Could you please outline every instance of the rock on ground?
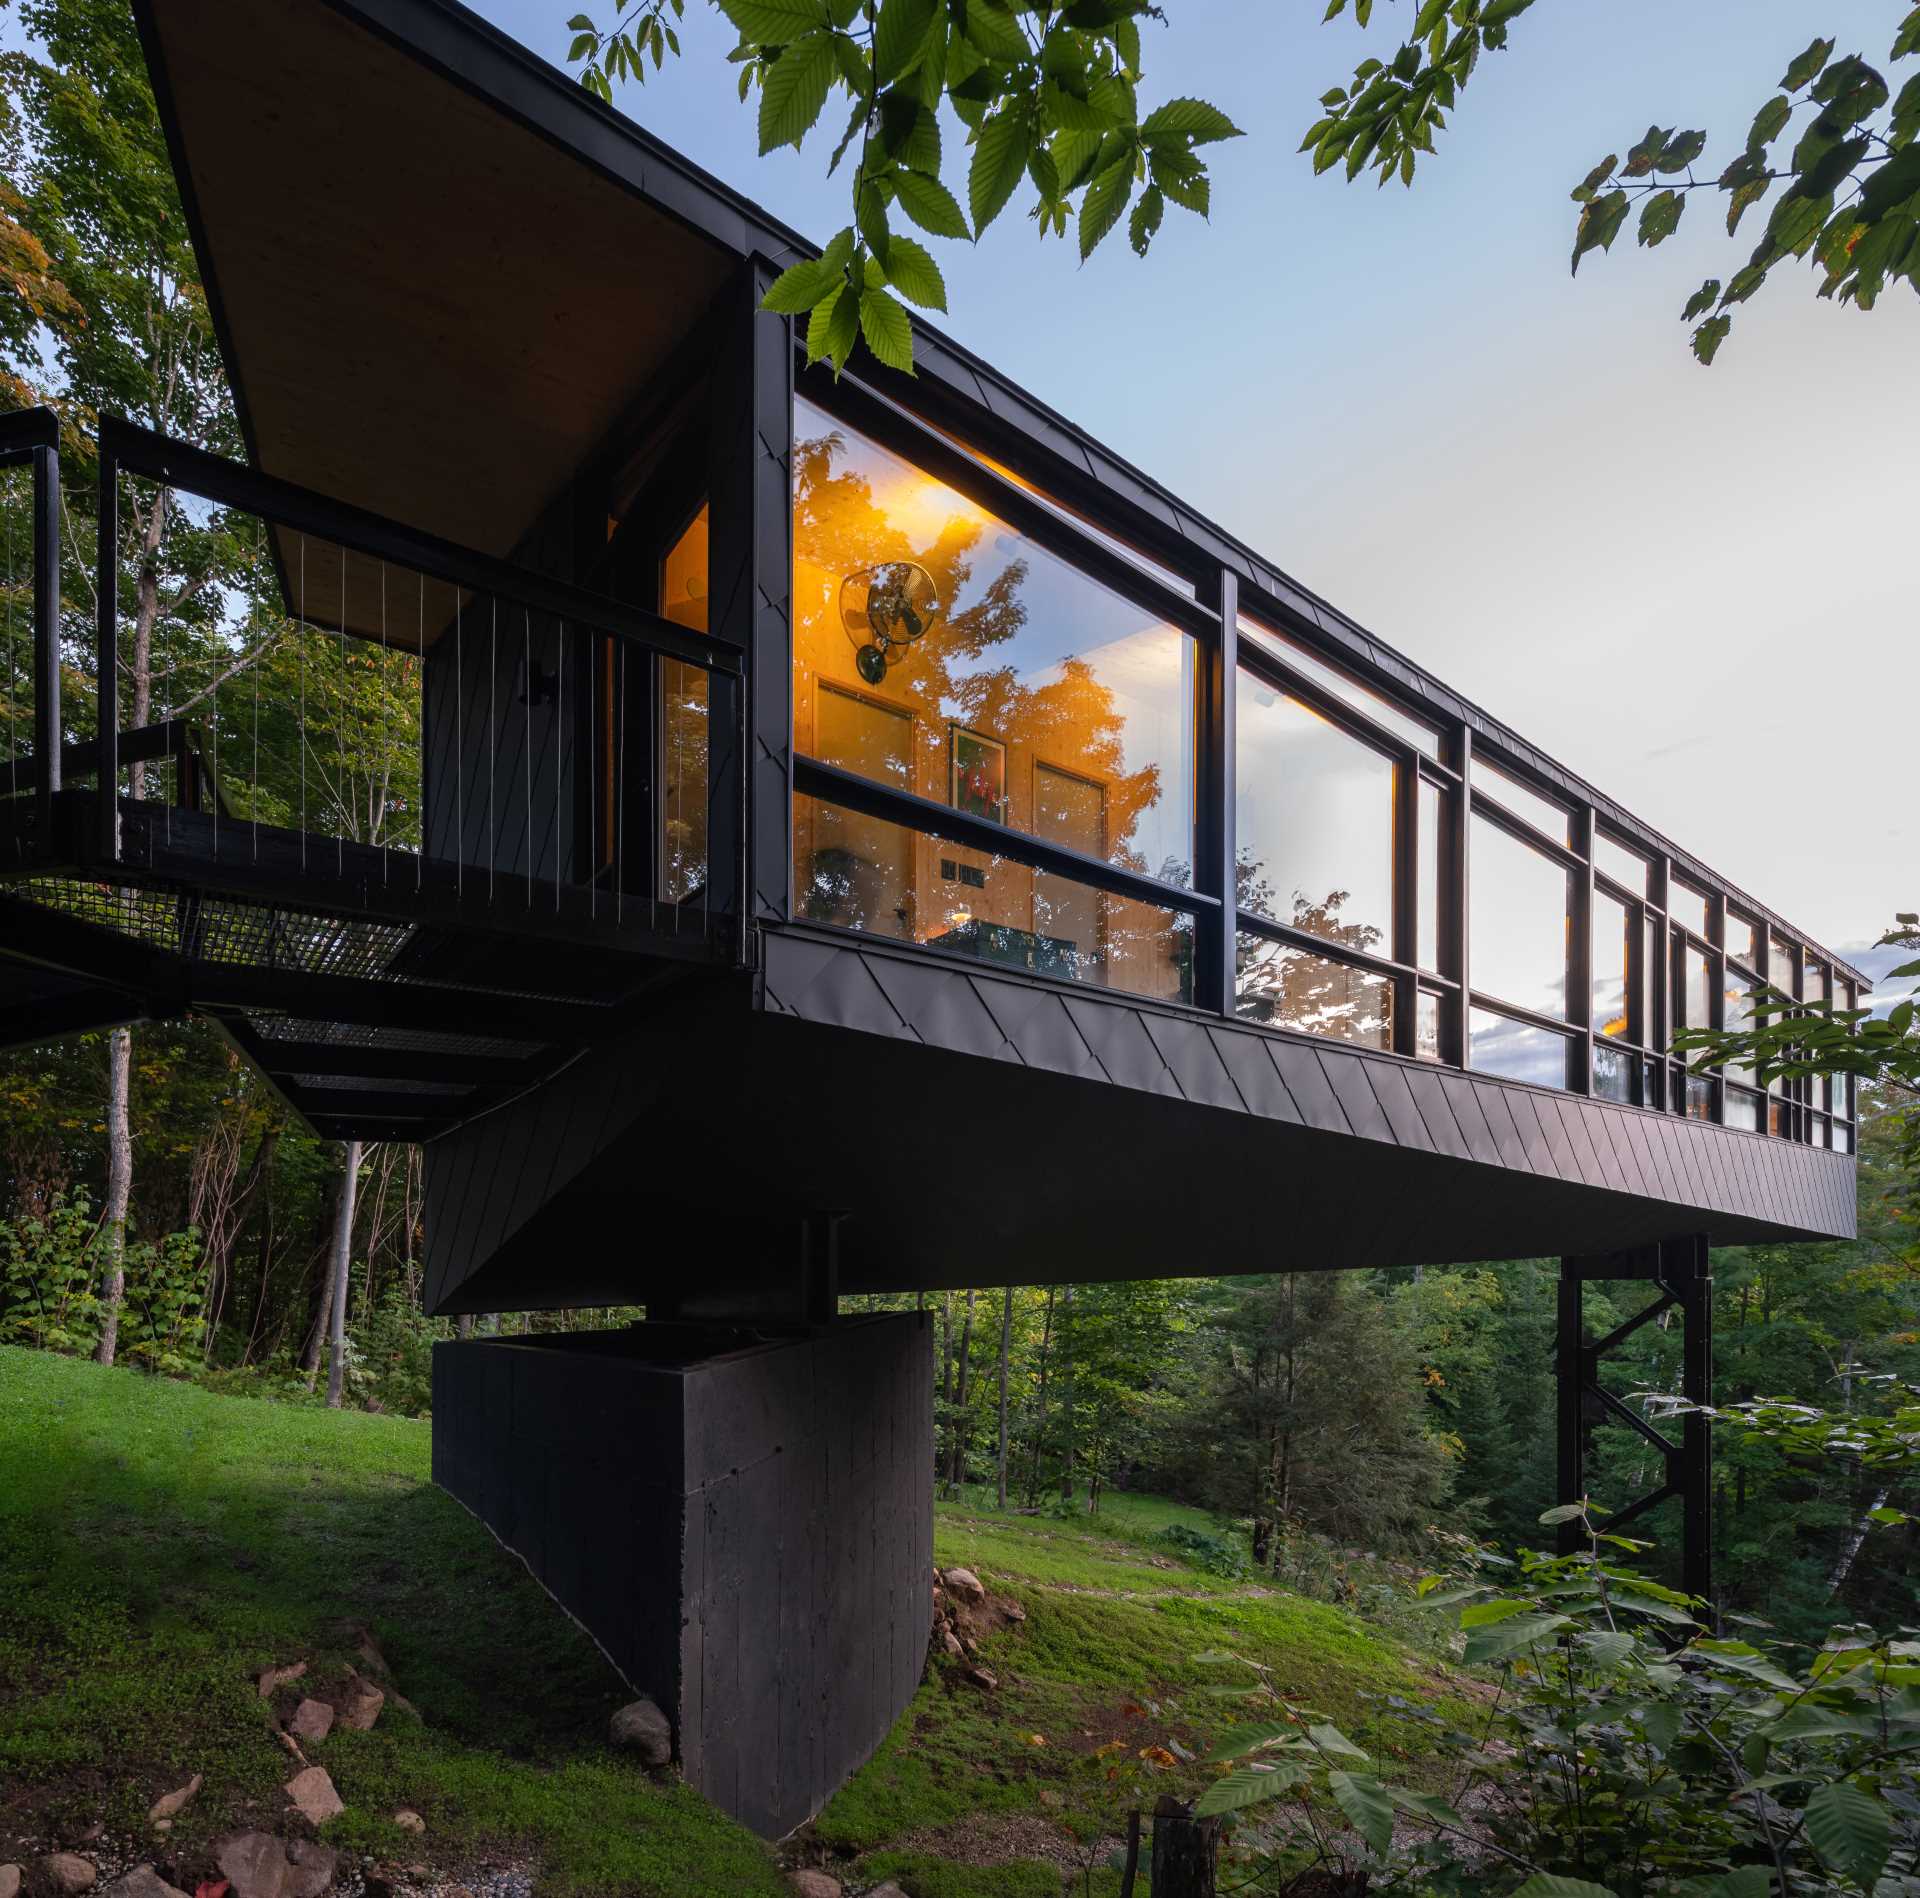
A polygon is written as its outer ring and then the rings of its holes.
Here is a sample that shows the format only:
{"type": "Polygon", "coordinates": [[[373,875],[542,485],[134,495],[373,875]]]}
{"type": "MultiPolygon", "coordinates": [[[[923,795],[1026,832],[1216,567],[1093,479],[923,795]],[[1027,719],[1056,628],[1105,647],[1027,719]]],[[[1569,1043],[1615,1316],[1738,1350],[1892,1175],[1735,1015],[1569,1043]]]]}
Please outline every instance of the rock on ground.
{"type": "Polygon", "coordinates": [[[15,1863],[0,1864],[0,1898],[18,1898],[22,1880],[21,1868],[15,1863]]]}
{"type": "Polygon", "coordinates": [[[866,1894],[866,1898],[908,1898],[901,1886],[891,1880],[882,1885],[873,1888],[866,1894]]]}
{"type": "Polygon", "coordinates": [[[65,1898],[87,1891],[94,1885],[96,1874],[94,1864],[76,1854],[62,1852],[50,1855],[39,1861],[42,1880],[51,1892],[65,1898]]]}
{"type": "Polygon", "coordinates": [[[941,1581],[946,1589],[963,1600],[976,1605],[985,1603],[987,1592],[982,1582],[973,1572],[962,1567],[955,1567],[941,1572],[941,1581]]]}
{"type": "Polygon", "coordinates": [[[843,1887],[840,1881],[825,1873],[814,1869],[800,1869],[788,1874],[788,1883],[796,1898],[842,1898],[843,1887]]]}
{"type": "Polygon", "coordinates": [[[617,1710],[609,1721],[609,1737],[611,1745],[635,1752],[646,1766],[655,1767],[667,1765],[672,1758],[672,1730],[666,1716],[652,1700],[641,1698],[617,1710]]]}
{"type": "Polygon", "coordinates": [[[301,1678],[307,1673],[307,1663],[303,1660],[283,1667],[269,1667],[256,1676],[260,1698],[267,1699],[281,1686],[301,1678]]]}
{"type": "Polygon", "coordinates": [[[331,1848],[313,1841],[284,1841],[269,1833],[250,1831],[229,1837],[216,1848],[216,1864],[231,1886],[231,1898],[319,1898],[333,1882],[336,1856],[331,1848]]]}
{"type": "Polygon", "coordinates": [[[385,1691],[365,1680],[356,1673],[349,1671],[348,1681],[337,1701],[337,1708],[341,1725],[355,1730],[366,1731],[373,1727],[385,1703],[385,1691]]]}
{"type": "Polygon", "coordinates": [[[310,1698],[301,1700],[287,1724],[289,1732],[299,1740],[308,1743],[314,1743],[325,1739],[334,1724],[335,1710],[326,1702],[310,1698]]]}
{"type": "Polygon", "coordinates": [[[286,1783],[284,1790],[297,1808],[310,1820],[317,1825],[337,1815],[345,1809],[328,1772],[322,1767],[308,1767],[286,1783]]]}
{"type": "Polygon", "coordinates": [[[186,1898],[186,1894],[159,1876],[151,1865],[142,1864],[104,1890],[100,1898],[186,1898]]]}
{"type": "Polygon", "coordinates": [[[427,1829],[425,1821],[418,1812],[404,1808],[393,1812],[393,1823],[416,1836],[423,1835],[427,1829]]]}
{"type": "Polygon", "coordinates": [[[201,1788],[204,1777],[196,1772],[186,1784],[164,1795],[153,1803],[148,1815],[150,1821],[170,1820],[179,1813],[201,1788]]]}

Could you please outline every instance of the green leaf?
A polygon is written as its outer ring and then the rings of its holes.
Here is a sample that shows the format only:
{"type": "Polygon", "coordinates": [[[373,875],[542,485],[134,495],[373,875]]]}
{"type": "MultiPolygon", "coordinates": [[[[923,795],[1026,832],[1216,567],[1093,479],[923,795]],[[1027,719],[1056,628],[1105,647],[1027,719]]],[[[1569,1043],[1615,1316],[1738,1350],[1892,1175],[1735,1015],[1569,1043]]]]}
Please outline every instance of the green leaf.
{"type": "Polygon", "coordinates": [[[1702,1887],[1700,1898],[1771,1898],[1775,1876],[1769,1867],[1749,1865],[1730,1872],[1702,1887]]]}
{"type": "Polygon", "coordinates": [[[840,278],[840,273],[828,267],[823,260],[808,259],[789,267],[770,286],[762,302],[761,308],[772,313],[790,315],[813,310],[840,278]]]}
{"type": "Polygon", "coordinates": [[[1548,1613],[1535,1613],[1513,1617],[1489,1627],[1474,1630],[1467,1636],[1464,1657],[1469,1665],[1506,1658],[1540,1641],[1549,1640],[1575,1624],[1570,1617],[1548,1613]]]}
{"type": "Polygon", "coordinates": [[[1572,271],[1576,275],[1581,257],[1595,248],[1609,249],[1623,222],[1628,208],[1628,199],[1625,190],[1617,189],[1582,206],[1572,258],[1572,271]]]}
{"type": "Polygon", "coordinates": [[[1309,1725],[1308,1735],[1322,1750],[1337,1755],[1368,1762],[1370,1756],[1349,1740],[1332,1724],[1321,1723],[1309,1725]]]}
{"type": "Polygon", "coordinates": [[[1830,58],[1835,44],[1834,39],[1816,39],[1790,65],[1779,84],[1787,93],[1799,90],[1817,76],[1830,58]]]}
{"type": "Polygon", "coordinates": [[[851,286],[843,284],[813,310],[809,324],[807,341],[809,360],[829,359],[837,371],[843,368],[857,339],[859,300],[851,286]]]}
{"type": "Polygon", "coordinates": [[[1158,185],[1150,185],[1133,209],[1129,224],[1129,242],[1136,255],[1144,257],[1163,220],[1165,204],[1164,194],[1158,185]]]}
{"type": "Polygon", "coordinates": [[[910,301],[924,307],[944,312],[947,307],[944,279],[935,260],[923,245],[910,238],[895,233],[890,240],[884,266],[888,282],[910,301]]]}
{"type": "Polygon", "coordinates": [[[820,116],[837,67],[829,35],[822,33],[795,41],[784,50],[763,79],[759,121],[759,144],[762,155],[786,145],[798,145],[820,116]]]}
{"type": "Polygon", "coordinates": [[[1150,144],[1161,138],[1179,137],[1195,145],[1244,136],[1239,128],[1218,108],[1196,98],[1178,98],[1163,104],[1141,121],[1139,129],[1142,140],[1150,144]]]}
{"type": "Polygon", "coordinates": [[[966,39],[989,57],[1004,61],[1018,61],[1027,58],[1031,49],[1011,10],[999,0],[967,0],[963,30],[966,39]]]}
{"type": "Polygon", "coordinates": [[[1384,1857],[1391,1850],[1393,1830],[1393,1803],[1375,1778],[1335,1769],[1328,1773],[1328,1788],[1344,1815],[1375,1852],[1384,1857]]]}
{"type": "Polygon", "coordinates": [[[1240,1767],[1215,1782],[1203,1792],[1195,1807],[1195,1816],[1202,1817],[1236,1810],[1280,1796],[1310,1777],[1309,1769],[1295,1762],[1285,1761],[1272,1762],[1256,1761],[1240,1767]]]}
{"type": "Polygon", "coordinates": [[[1791,102],[1785,94],[1778,94],[1765,103],[1756,115],[1747,139],[1747,151],[1758,155],[1784,129],[1791,116],[1791,102]]]}
{"type": "Polygon", "coordinates": [[[739,31],[744,40],[758,44],[785,45],[826,24],[829,17],[821,0],[716,0],[721,10],[739,31]]]}
{"type": "Polygon", "coordinates": [[[1514,1889],[1511,1898],[1617,1898],[1611,1888],[1585,1881],[1559,1875],[1535,1873],[1514,1889]]]}
{"type": "Polygon", "coordinates": [[[1503,1598],[1478,1603],[1463,1609],[1458,1622],[1463,1629],[1493,1624],[1530,1611],[1534,1608],[1534,1603],[1523,1599],[1503,1598]]]}
{"type": "Polygon", "coordinates": [[[873,44],[877,82],[886,86],[912,69],[926,48],[937,9],[935,0],[881,0],[873,44]]]}
{"type": "Polygon", "coordinates": [[[1561,1524],[1577,1520],[1587,1513],[1587,1506],[1583,1503],[1570,1503],[1556,1506],[1540,1514],[1537,1521],[1542,1525],[1549,1526],[1561,1524]]]}
{"type": "Polygon", "coordinates": [[[1610,154],[1596,165],[1570,194],[1574,201],[1583,203],[1592,199],[1598,191],[1612,176],[1619,162],[1617,154],[1610,154]]]}
{"type": "Polygon", "coordinates": [[[963,239],[970,236],[965,216],[953,194],[939,178],[918,171],[903,170],[894,177],[896,202],[913,222],[934,236],[963,239]]]}
{"type": "Polygon", "coordinates": [[[870,288],[862,294],[859,307],[860,331],[871,353],[885,366],[912,374],[913,355],[911,318],[905,308],[885,290],[870,288]]]}
{"type": "Polygon", "coordinates": [[[1702,154],[1706,143],[1705,131],[1692,130],[1677,133],[1668,139],[1655,159],[1654,169],[1665,174],[1685,170],[1702,154]]]}
{"type": "Polygon", "coordinates": [[[1682,320],[1689,323],[1711,309],[1722,288],[1721,279],[1711,278],[1704,282],[1700,290],[1690,297],[1682,312],[1682,320]]]}
{"type": "Polygon", "coordinates": [[[1819,1787],[1807,1803],[1805,1818],[1807,1834],[1822,1858],[1868,1893],[1872,1893],[1891,1849],[1891,1825],[1886,1806],[1851,1782],[1842,1779],[1819,1787]]]}
{"type": "Polygon", "coordinates": [[[1284,1741],[1299,1741],[1302,1731],[1299,1721],[1289,1720],[1278,1722],[1263,1722],[1240,1726],[1223,1734],[1215,1747],[1206,1757],[1206,1763],[1217,1763],[1242,1758],[1251,1753],[1284,1741]]]}
{"type": "Polygon", "coordinates": [[[1636,241],[1643,247],[1654,247],[1673,234],[1679,223],[1685,204],[1684,198],[1677,192],[1667,189],[1647,197],[1643,202],[1636,241]]]}
{"type": "Polygon", "coordinates": [[[1401,1810],[1437,1824],[1459,1827],[1465,1823],[1460,1814],[1443,1798],[1436,1794],[1410,1791],[1401,1788],[1385,1787],[1385,1792],[1394,1805],[1401,1810]]]}
{"type": "Polygon", "coordinates": [[[1031,139],[1029,123],[1023,111],[1012,106],[986,121],[980,130],[969,174],[969,199],[975,236],[983,233],[1003,208],[1025,170],[1031,139]]]}
{"type": "Polygon", "coordinates": [[[1078,224],[1079,253],[1083,262],[1113,228],[1131,195],[1134,183],[1134,168],[1128,158],[1098,174],[1087,188],[1081,203],[1078,224]]]}

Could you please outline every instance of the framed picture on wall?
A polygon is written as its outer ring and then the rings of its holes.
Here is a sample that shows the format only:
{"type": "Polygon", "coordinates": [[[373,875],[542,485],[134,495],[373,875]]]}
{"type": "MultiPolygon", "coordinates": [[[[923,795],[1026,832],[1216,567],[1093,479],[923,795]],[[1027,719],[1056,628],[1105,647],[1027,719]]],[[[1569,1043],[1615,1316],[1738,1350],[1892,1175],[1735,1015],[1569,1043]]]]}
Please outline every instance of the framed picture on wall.
{"type": "Polygon", "coordinates": [[[950,802],[953,808],[1002,825],[1007,822],[1007,748],[995,739],[956,725],[950,728],[950,802]]]}

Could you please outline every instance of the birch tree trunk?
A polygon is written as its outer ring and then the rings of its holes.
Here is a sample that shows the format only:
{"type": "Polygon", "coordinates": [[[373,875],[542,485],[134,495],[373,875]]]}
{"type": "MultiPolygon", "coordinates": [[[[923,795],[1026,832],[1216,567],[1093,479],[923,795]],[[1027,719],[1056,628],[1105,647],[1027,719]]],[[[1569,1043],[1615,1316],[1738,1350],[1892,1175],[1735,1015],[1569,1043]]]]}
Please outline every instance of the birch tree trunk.
{"type": "Polygon", "coordinates": [[[954,1409],[954,1430],[948,1483],[956,1490],[965,1480],[967,1447],[966,1414],[970,1383],[970,1361],[976,1294],[974,1288],[968,1288],[955,1382],[954,1409]]]}
{"type": "Polygon", "coordinates": [[[119,1321],[125,1290],[125,1243],[133,1164],[129,1108],[131,1059],[131,1030],[124,1026],[113,1029],[108,1037],[108,1080],[106,1109],[108,1164],[103,1226],[106,1249],[102,1298],[102,1325],[96,1353],[98,1363],[111,1366],[116,1360],[119,1321]]]}
{"type": "Polygon", "coordinates": [[[1004,1513],[1008,1506],[1009,1396],[1009,1365],[1010,1335],[1013,1311],[1013,1288],[1009,1285],[1004,1292],[1003,1311],[998,1364],[999,1385],[997,1485],[997,1507],[1004,1513]]]}
{"type": "Polygon", "coordinates": [[[1828,1579],[1828,1600],[1836,1597],[1848,1578],[1854,1562],[1872,1527],[1872,1512],[1885,1506],[1891,1490],[1883,1485],[1850,1530],[1828,1579]]]}
{"type": "Polygon", "coordinates": [[[332,1259],[329,1332],[328,1408],[338,1409],[342,1405],[344,1377],[344,1319],[349,1287],[351,1243],[361,1146],[357,1139],[345,1142],[345,1166],[338,1197],[332,1259]]]}

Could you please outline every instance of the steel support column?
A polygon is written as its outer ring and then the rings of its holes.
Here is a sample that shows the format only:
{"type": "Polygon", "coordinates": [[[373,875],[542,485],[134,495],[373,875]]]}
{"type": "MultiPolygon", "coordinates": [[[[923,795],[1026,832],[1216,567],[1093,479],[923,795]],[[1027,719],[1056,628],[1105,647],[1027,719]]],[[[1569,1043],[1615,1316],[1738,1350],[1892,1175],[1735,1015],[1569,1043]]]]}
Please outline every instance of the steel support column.
{"type": "MultiPolygon", "coordinates": [[[[1693,1406],[1712,1402],[1712,1284],[1707,1240],[1696,1235],[1626,1252],[1563,1259],[1558,1295],[1557,1392],[1558,1504],[1585,1499],[1588,1437],[1597,1423],[1615,1422],[1640,1434],[1662,1457],[1663,1479],[1658,1487],[1630,1501],[1607,1518],[1607,1527],[1617,1529],[1669,1498],[1679,1498],[1682,1512],[1682,1585],[1688,1594],[1712,1600],[1711,1420],[1695,1411],[1683,1416],[1678,1442],[1603,1388],[1598,1378],[1601,1360],[1635,1331],[1670,1310],[1678,1312],[1683,1328],[1682,1397],[1693,1406]],[[1588,1280],[1646,1280],[1657,1294],[1649,1304],[1601,1339],[1589,1340],[1584,1326],[1583,1289],[1588,1280]]],[[[1578,1525],[1561,1525],[1559,1540],[1563,1553],[1579,1545],[1578,1525]]]]}

